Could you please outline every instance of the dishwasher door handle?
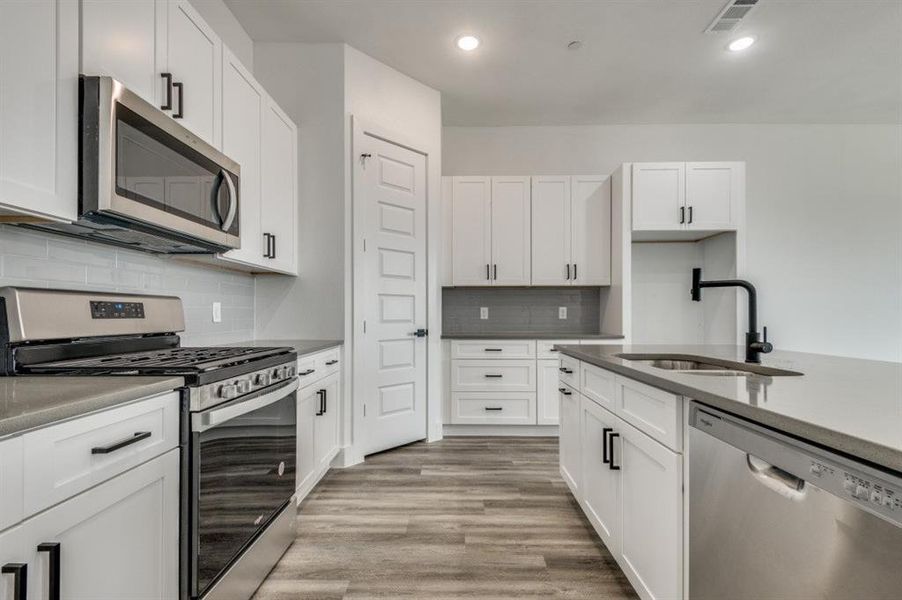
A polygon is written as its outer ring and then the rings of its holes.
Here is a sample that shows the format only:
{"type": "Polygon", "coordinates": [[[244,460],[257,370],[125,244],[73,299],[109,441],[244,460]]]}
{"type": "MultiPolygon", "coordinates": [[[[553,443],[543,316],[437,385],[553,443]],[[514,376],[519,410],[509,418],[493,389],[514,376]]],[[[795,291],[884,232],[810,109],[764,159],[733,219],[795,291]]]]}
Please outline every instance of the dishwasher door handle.
{"type": "Polygon", "coordinates": [[[767,487],[785,496],[800,499],[805,495],[806,481],[770,463],[751,454],[747,454],[747,465],[755,479],[767,487]]]}

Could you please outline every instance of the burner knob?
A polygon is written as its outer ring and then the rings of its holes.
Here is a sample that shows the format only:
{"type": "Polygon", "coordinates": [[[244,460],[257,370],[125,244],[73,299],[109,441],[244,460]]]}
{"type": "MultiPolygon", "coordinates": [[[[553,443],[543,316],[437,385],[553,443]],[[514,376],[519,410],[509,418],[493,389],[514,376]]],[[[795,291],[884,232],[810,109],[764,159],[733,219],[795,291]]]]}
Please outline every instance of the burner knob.
{"type": "Polygon", "coordinates": [[[282,374],[281,375],[281,370],[280,368],[276,368],[272,370],[272,380],[276,381],[280,379],[282,374]]]}
{"type": "Polygon", "coordinates": [[[237,387],[233,384],[225,384],[220,386],[217,393],[218,397],[222,399],[227,400],[234,398],[237,394],[237,387]]]}
{"type": "Polygon", "coordinates": [[[264,387],[269,385],[271,381],[271,377],[269,373],[258,373],[254,379],[254,384],[260,387],[264,387]]]}
{"type": "Polygon", "coordinates": [[[287,372],[287,377],[292,378],[293,378],[297,375],[297,370],[295,366],[288,366],[287,368],[286,366],[287,372]]]}
{"type": "Polygon", "coordinates": [[[242,379],[237,382],[237,392],[240,394],[244,394],[249,392],[251,388],[251,382],[247,379],[242,379]]]}

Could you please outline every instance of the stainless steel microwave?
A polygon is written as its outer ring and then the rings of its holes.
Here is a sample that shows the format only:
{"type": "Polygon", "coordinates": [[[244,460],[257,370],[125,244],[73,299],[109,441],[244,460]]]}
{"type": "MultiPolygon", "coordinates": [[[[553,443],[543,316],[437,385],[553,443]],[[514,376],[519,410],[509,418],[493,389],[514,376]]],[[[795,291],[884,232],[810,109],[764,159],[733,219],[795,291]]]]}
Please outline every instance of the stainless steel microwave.
{"type": "Polygon", "coordinates": [[[240,166],[177,122],[178,113],[171,117],[109,77],[82,76],[80,80],[79,219],[76,223],[40,224],[41,228],[147,251],[170,254],[196,254],[220,252],[240,247],[240,166]]]}

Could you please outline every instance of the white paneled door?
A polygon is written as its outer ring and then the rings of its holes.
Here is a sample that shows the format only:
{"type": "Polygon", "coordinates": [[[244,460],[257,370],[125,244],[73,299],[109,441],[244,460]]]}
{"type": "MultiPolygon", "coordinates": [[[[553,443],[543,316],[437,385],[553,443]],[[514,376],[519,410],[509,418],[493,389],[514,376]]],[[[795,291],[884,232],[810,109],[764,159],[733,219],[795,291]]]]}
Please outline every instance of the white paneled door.
{"type": "Polygon", "coordinates": [[[359,211],[362,218],[358,224],[362,254],[358,254],[355,279],[362,288],[355,289],[355,305],[361,307],[364,322],[362,337],[355,344],[355,369],[361,369],[355,394],[364,398],[365,443],[363,453],[368,454],[426,438],[426,405],[427,311],[426,156],[364,133],[355,138],[355,212],[359,211]]]}

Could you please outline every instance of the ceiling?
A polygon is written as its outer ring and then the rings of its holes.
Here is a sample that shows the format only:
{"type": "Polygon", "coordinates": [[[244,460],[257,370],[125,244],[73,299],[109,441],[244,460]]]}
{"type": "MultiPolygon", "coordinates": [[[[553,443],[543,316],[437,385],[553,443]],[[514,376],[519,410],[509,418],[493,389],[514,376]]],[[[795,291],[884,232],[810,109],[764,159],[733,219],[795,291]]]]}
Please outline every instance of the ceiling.
{"type": "Polygon", "coordinates": [[[443,120],[446,125],[553,125],[654,123],[902,123],[902,2],[863,0],[762,0],[731,34],[707,34],[703,31],[726,4],[724,0],[224,0],[255,42],[344,42],[442,92],[443,120]],[[471,54],[457,50],[453,41],[465,31],[480,36],[483,45],[471,54]],[[732,53],[724,48],[729,41],[744,34],[757,36],[757,43],[746,52],[732,53]],[[579,51],[566,48],[571,40],[583,41],[579,51]]]}

